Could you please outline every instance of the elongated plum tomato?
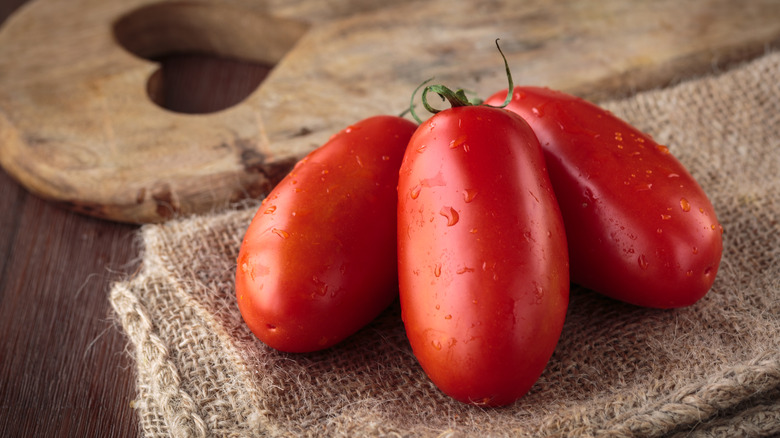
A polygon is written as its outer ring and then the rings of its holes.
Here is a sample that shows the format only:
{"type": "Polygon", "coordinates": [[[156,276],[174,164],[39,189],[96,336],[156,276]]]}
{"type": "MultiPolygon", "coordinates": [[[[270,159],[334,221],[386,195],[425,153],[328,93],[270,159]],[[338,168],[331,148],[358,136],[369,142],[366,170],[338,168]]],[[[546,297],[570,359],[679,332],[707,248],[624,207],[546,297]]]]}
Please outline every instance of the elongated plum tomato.
{"type": "Polygon", "coordinates": [[[397,297],[396,216],[398,170],[404,151],[416,125],[400,117],[376,116],[362,121],[336,134],[325,144],[302,159],[265,199],[248,227],[237,259],[236,290],[238,305],[244,320],[255,335],[269,346],[287,352],[309,352],[330,347],[354,333],[373,319],[397,297]]]}
{"type": "Polygon", "coordinates": [[[398,261],[401,308],[406,331],[415,356],[432,381],[445,393],[462,402],[492,406],[508,404],[523,396],[538,379],[552,354],[561,333],[569,298],[569,270],[563,222],[547,175],[540,145],[527,124],[520,117],[505,110],[480,106],[453,107],[434,115],[419,127],[410,141],[400,172],[398,192],[398,261]]]}
{"type": "MultiPolygon", "coordinates": [[[[507,109],[516,112],[529,122],[543,147],[550,177],[563,215],[568,239],[572,281],[611,297],[637,305],[659,308],[674,308],[693,304],[706,294],[714,282],[722,254],[722,230],[711,202],[692,176],[667,148],[609,112],[580,98],[545,88],[531,87],[516,87],[507,109]]],[[[504,102],[507,92],[502,90],[485,102],[497,104],[504,102]]]]}

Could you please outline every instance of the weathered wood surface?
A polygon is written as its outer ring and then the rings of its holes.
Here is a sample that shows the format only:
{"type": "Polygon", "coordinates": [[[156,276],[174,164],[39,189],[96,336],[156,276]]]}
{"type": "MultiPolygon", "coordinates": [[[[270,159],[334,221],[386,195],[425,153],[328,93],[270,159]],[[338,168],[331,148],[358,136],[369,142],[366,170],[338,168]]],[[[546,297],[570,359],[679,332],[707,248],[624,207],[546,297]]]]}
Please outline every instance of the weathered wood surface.
{"type": "Polygon", "coordinates": [[[440,82],[473,90],[485,96],[506,86],[501,60],[493,44],[499,37],[517,83],[551,86],[596,100],[663,85],[710,71],[715,67],[753,57],[780,41],[780,2],[768,0],[745,2],[710,0],[637,2],[626,0],[545,2],[414,0],[394,2],[344,0],[329,2],[310,1],[252,0],[161,2],[154,0],[34,0],[18,11],[0,28],[0,163],[11,176],[36,195],[91,215],[124,222],[150,222],[217,208],[244,197],[262,195],[301,157],[337,131],[362,118],[379,113],[398,114],[407,107],[412,89],[432,75],[440,82]],[[223,110],[206,114],[185,114],[164,109],[152,101],[158,94],[159,65],[147,59],[177,51],[198,51],[275,66],[259,87],[240,103],[223,110]]]}
{"type": "MultiPolygon", "coordinates": [[[[111,284],[137,271],[139,262],[138,226],[96,219],[63,209],[32,194],[0,169],[0,434],[3,438],[28,437],[133,438],[141,436],[136,402],[135,369],[128,341],[110,308],[108,295],[111,284]]],[[[185,112],[209,110],[234,100],[250,84],[257,83],[264,73],[253,66],[198,56],[178,56],[162,60],[172,84],[167,93],[168,104],[185,112]],[[180,85],[194,83],[194,89],[180,85]]]]}

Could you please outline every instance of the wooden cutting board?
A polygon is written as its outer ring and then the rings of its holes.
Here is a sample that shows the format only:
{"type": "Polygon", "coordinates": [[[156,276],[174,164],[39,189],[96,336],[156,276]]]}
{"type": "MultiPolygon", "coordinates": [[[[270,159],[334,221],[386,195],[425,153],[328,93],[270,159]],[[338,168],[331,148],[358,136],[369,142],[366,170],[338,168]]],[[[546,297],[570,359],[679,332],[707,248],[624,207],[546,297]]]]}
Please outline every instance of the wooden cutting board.
{"type": "Polygon", "coordinates": [[[374,114],[398,114],[407,107],[412,90],[424,80],[436,75],[437,82],[470,89],[485,97],[506,86],[503,65],[493,43],[499,37],[517,84],[545,85],[597,100],[670,83],[761,54],[780,41],[780,1],[735,2],[730,0],[588,1],[472,1],[286,0],[33,0],[11,16],[0,30],[0,163],[8,173],[35,194],[81,212],[112,220],[143,223],[219,208],[246,196],[261,196],[301,157],[349,124],[374,114]],[[180,114],[154,105],[146,88],[158,65],[148,59],[175,51],[203,52],[275,65],[266,80],[244,102],[212,114],[180,114]]]}

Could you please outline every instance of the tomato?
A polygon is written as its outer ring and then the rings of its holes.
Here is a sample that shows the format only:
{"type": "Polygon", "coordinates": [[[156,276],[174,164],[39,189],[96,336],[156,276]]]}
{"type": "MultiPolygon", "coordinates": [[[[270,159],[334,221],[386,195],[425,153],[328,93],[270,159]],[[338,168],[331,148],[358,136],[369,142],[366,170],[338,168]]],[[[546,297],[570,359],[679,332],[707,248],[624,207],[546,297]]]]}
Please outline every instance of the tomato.
{"type": "Polygon", "coordinates": [[[237,259],[236,280],[236,296],[242,317],[255,335],[269,346],[287,352],[308,352],[328,348],[348,337],[372,320],[397,297],[396,214],[398,170],[408,141],[417,125],[412,122],[398,117],[376,116],[362,121],[336,134],[326,143],[302,159],[265,199],[248,227],[237,259]]]}
{"type": "Polygon", "coordinates": [[[459,106],[439,112],[421,125],[411,139],[400,170],[398,192],[398,258],[400,301],[405,329],[415,356],[431,380],[446,394],[465,403],[494,406],[508,404],[523,396],[541,375],[559,339],[568,305],[569,275],[565,231],[545,167],[540,145],[526,122],[512,112],[481,106],[459,106]]]}
{"type": "MultiPolygon", "coordinates": [[[[565,223],[569,248],[572,281],[616,299],[637,305],[659,308],[674,308],[693,304],[706,294],[714,282],[722,254],[722,230],[711,202],[692,176],[667,148],[609,112],[580,98],[545,88],[516,87],[507,109],[518,113],[529,123],[543,147],[549,173],[565,223]]],[[[489,98],[487,104],[501,104],[508,92],[502,91],[489,98]]]]}

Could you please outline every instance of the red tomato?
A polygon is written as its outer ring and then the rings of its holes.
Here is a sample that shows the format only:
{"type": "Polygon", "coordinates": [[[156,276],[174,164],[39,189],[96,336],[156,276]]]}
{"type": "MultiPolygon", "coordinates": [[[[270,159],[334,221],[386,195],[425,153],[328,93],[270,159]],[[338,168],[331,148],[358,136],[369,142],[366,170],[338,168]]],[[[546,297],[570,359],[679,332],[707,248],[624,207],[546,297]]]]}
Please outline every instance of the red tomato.
{"type": "MultiPolygon", "coordinates": [[[[550,177],[563,215],[568,239],[572,281],[614,298],[637,305],[660,308],[670,308],[691,305],[706,294],[715,279],[722,253],[722,230],[712,205],[702,189],[681,163],[672,156],[667,148],[610,113],[582,99],[546,88],[515,87],[512,100],[506,108],[519,114],[530,124],[543,147],[550,177]]],[[[503,90],[485,101],[496,105],[504,102],[507,92],[503,90]]]]}
{"type": "Polygon", "coordinates": [[[414,354],[429,377],[443,392],[460,401],[483,405],[505,405],[523,396],[541,375],[559,339],[568,305],[569,275],[564,227],[547,174],[540,145],[526,122],[512,112],[481,106],[463,106],[440,112],[421,125],[411,139],[400,170],[398,194],[398,262],[400,295],[403,321],[414,354]]]}
{"type": "Polygon", "coordinates": [[[238,306],[245,321],[256,336],[271,347],[288,352],[308,352],[327,348],[341,341],[371,321],[397,297],[396,213],[398,169],[408,141],[417,125],[400,117],[379,116],[364,120],[343,130],[299,162],[291,172],[277,185],[263,202],[246,232],[237,261],[236,288],[238,306]]]}

